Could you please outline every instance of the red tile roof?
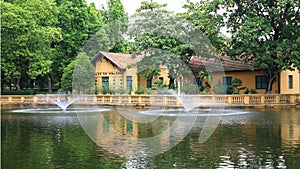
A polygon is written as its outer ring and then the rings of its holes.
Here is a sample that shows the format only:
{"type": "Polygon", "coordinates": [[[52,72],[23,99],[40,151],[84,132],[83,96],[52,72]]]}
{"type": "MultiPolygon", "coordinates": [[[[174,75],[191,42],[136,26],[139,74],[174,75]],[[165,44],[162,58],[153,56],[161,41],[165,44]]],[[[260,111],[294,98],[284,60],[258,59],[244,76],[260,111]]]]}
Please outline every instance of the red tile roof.
{"type": "MultiPolygon", "coordinates": [[[[240,61],[234,61],[229,58],[231,57],[226,56],[222,58],[222,63],[219,62],[214,59],[203,59],[199,57],[195,56],[193,56],[190,61],[189,63],[191,67],[194,71],[196,73],[200,72],[198,71],[208,70],[216,72],[219,71],[238,71],[251,70],[251,63],[247,63],[247,64],[240,61]]],[[[93,57],[92,62],[95,65],[96,60],[100,60],[104,57],[117,67],[122,70],[126,69],[128,65],[136,63],[142,60],[143,56],[141,55],[140,55],[133,59],[131,54],[110,53],[108,52],[99,52],[93,57]]]]}
{"type": "Polygon", "coordinates": [[[99,52],[93,57],[92,62],[95,66],[95,62],[98,60],[101,60],[103,57],[110,61],[113,64],[119,68],[119,69],[124,70],[126,69],[128,65],[139,62],[143,57],[141,56],[137,56],[137,57],[133,59],[131,54],[127,54],[113,53],[103,52],[99,52]]]}
{"type": "Polygon", "coordinates": [[[244,63],[241,61],[234,61],[229,58],[231,57],[225,56],[223,57],[221,62],[214,59],[203,59],[199,57],[193,56],[195,57],[192,57],[189,63],[193,70],[197,73],[200,71],[206,70],[215,71],[226,71],[224,72],[231,71],[240,71],[251,70],[251,63],[244,63]]]}

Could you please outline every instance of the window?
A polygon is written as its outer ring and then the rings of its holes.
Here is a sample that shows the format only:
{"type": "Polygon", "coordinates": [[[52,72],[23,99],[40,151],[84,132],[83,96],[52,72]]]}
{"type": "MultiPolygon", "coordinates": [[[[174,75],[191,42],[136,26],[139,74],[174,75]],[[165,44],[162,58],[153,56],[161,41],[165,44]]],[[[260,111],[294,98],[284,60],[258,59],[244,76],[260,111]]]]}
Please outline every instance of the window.
{"type": "Polygon", "coordinates": [[[109,77],[102,77],[102,88],[109,88],[109,77]]]}
{"type": "Polygon", "coordinates": [[[288,87],[289,89],[293,89],[293,75],[288,75],[288,87]]]}
{"type": "Polygon", "coordinates": [[[264,76],[256,76],[256,89],[266,89],[266,80],[264,76]]]}
{"type": "Polygon", "coordinates": [[[159,80],[161,80],[163,84],[163,78],[164,77],[159,77],[159,80]]]}
{"type": "Polygon", "coordinates": [[[232,84],[232,77],[224,77],[223,80],[223,84],[227,86],[231,86],[232,84]]]}
{"type": "Polygon", "coordinates": [[[147,88],[151,88],[152,86],[152,78],[147,78],[147,88]]]}
{"type": "Polygon", "coordinates": [[[195,85],[196,83],[198,87],[202,86],[202,82],[200,77],[197,77],[195,80],[195,85]]]}
{"type": "Polygon", "coordinates": [[[126,81],[127,89],[130,89],[131,91],[132,87],[132,76],[126,76],[126,81]]]}

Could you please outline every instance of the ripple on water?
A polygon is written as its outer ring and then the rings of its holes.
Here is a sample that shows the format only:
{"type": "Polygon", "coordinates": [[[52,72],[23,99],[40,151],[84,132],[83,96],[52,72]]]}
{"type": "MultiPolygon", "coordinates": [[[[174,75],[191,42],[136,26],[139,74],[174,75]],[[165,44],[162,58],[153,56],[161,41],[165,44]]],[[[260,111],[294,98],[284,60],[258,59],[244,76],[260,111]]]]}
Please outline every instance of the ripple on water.
{"type": "Polygon", "coordinates": [[[65,114],[80,113],[88,113],[103,112],[112,111],[112,109],[106,108],[73,108],[65,110],[63,110],[59,108],[37,108],[35,109],[19,109],[8,111],[10,113],[21,113],[38,114],[58,114],[56,113],[62,114],[67,113],[65,114]]]}

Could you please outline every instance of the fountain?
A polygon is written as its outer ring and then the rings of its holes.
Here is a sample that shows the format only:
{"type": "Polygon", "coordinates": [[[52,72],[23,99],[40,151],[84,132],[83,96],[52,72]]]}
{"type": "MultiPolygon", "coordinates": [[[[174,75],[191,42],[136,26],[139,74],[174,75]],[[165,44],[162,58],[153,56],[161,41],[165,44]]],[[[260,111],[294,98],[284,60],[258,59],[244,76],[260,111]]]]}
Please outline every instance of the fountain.
{"type": "Polygon", "coordinates": [[[62,94],[61,95],[59,98],[61,99],[55,100],[51,100],[49,101],[55,104],[60,107],[63,111],[66,111],[69,106],[77,100],[72,98],[69,100],[67,96],[68,95],[62,94]]]}

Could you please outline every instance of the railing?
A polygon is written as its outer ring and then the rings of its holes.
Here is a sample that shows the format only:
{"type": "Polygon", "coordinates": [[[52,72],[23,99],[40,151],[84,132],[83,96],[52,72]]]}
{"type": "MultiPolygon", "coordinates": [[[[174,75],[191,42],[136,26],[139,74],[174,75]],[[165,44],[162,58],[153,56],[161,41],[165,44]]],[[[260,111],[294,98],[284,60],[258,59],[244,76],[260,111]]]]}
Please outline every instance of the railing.
{"type": "MultiPolygon", "coordinates": [[[[276,105],[300,105],[300,94],[251,94],[247,95],[243,94],[241,95],[193,95],[182,97],[184,103],[189,103],[200,106],[211,106],[215,105],[236,106],[253,106],[276,105]]],[[[116,105],[123,105],[146,106],[164,106],[177,107],[181,106],[181,102],[174,96],[170,95],[85,95],[77,98],[76,99],[79,103],[86,104],[116,105]]],[[[51,100],[52,101],[59,101],[63,99],[61,96],[57,95],[1,95],[1,104],[26,104],[30,103],[35,104],[52,104],[51,100]]],[[[72,96],[68,95],[68,99],[72,99],[72,96]]]]}

